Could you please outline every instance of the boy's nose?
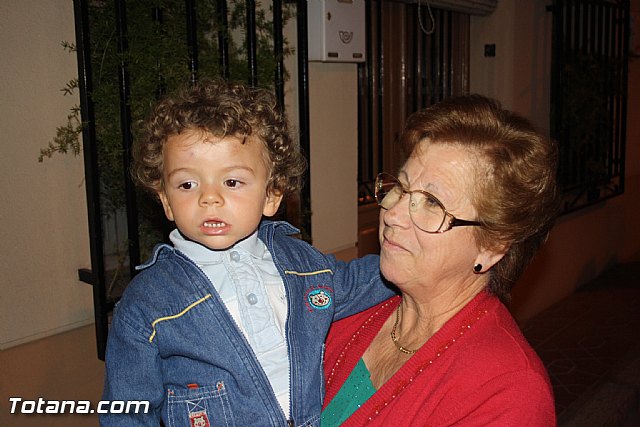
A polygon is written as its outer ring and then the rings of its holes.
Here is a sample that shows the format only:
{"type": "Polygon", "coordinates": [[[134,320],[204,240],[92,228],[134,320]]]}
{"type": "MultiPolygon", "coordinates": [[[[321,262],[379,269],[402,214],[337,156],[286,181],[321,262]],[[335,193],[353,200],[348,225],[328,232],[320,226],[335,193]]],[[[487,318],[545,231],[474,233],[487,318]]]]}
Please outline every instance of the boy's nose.
{"type": "Polygon", "coordinates": [[[216,189],[211,186],[204,188],[200,196],[200,203],[202,206],[219,205],[223,204],[224,200],[220,192],[216,189]]]}

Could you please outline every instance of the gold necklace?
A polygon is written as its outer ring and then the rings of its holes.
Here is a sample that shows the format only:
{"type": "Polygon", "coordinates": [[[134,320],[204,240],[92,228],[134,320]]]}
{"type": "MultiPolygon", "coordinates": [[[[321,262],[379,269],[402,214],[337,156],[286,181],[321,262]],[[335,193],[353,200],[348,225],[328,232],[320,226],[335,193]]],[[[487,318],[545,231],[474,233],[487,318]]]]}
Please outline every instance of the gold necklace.
{"type": "Polygon", "coordinates": [[[412,354],[416,353],[417,350],[412,350],[405,348],[398,343],[398,339],[396,336],[396,331],[399,321],[399,315],[401,304],[399,304],[396,310],[396,317],[394,325],[390,334],[392,341],[398,350],[403,353],[408,354],[412,354]]]}

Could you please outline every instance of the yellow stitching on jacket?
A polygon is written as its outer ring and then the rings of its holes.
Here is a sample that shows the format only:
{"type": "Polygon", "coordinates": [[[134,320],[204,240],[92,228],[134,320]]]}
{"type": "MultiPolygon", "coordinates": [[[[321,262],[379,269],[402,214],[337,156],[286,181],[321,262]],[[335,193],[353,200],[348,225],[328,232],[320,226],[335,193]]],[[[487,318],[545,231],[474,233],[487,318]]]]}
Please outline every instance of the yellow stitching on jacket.
{"type": "Polygon", "coordinates": [[[152,323],[153,332],[149,338],[149,342],[152,342],[156,334],[156,330],[155,328],[156,324],[162,321],[175,319],[180,317],[187,313],[190,310],[201,303],[208,299],[213,295],[208,294],[207,295],[189,305],[183,310],[179,313],[174,315],[162,317],[155,320],[152,323]]]}
{"type": "Polygon", "coordinates": [[[326,270],[321,270],[310,272],[303,272],[291,271],[285,270],[285,274],[288,274],[300,276],[309,276],[327,273],[333,274],[333,271],[330,269],[324,269],[326,270]]]}

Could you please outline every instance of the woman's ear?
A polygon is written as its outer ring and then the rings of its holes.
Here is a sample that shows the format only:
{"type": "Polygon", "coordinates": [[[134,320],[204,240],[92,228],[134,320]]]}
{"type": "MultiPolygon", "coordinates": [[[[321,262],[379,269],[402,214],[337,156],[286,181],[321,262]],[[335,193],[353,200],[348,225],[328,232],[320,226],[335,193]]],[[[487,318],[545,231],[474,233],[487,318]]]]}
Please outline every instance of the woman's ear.
{"type": "Polygon", "coordinates": [[[474,266],[481,265],[481,270],[475,273],[481,273],[487,271],[500,261],[508,251],[511,245],[505,244],[500,244],[495,247],[491,249],[482,249],[476,258],[474,266]]]}
{"type": "Polygon", "coordinates": [[[264,206],[263,211],[263,216],[270,217],[276,214],[284,195],[280,192],[275,190],[269,190],[266,197],[264,206]]]}

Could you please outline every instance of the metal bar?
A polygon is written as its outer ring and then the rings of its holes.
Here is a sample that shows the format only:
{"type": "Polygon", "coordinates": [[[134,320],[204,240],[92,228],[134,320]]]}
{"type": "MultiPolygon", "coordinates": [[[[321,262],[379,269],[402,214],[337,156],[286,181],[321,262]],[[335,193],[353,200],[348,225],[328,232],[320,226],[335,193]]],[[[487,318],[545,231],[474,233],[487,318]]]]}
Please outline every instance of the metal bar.
{"type": "Polygon", "coordinates": [[[619,119],[619,126],[615,127],[620,129],[619,148],[620,154],[618,158],[620,167],[619,172],[619,177],[620,193],[624,193],[625,183],[626,138],[627,110],[628,94],[628,75],[629,47],[630,21],[630,2],[626,0],[619,6],[621,9],[621,18],[618,22],[621,28],[620,41],[622,54],[621,57],[621,100],[620,111],[618,115],[619,119]]]}
{"type": "MultiPolygon", "coordinates": [[[[366,50],[367,60],[366,64],[367,100],[366,110],[367,112],[367,123],[368,127],[367,132],[367,165],[368,173],[363,180],[373,180],[375,174],[374,169],[374,149],[373,130],[374,116],[373,112],[374,96],[372,89],[374,80],[373,62],[374,64],[373,54],[371,21],[372,11],[372,0],[368,0],[365,13],[366,19],[366,50]]],[[[381,31],[377,25],[376,31],[381,31]]],[[[380,173],[380,170],[375,171],[380,173]]]]}
{"type": "MultiPolygon", "coordinates": [[[[601,106],[605,111],[610,112],[608,105],[609,92],[606,88],[609,74],[608,59],[603,54],[603,48],[602,44],[604,23],[603,16],[603,4],[599,2],[593,6],[592,27],[591,31],[593,51],[598,61],[598,65],[602,71],[602,87],[606,89],[601,91],[601,106]]],[[[596,156],[598,162],[605,167],[609,164],[608,159],[608,155],[610,144],[605,142],[612,140],[608,131],[612,122],[608,113],[604,121],[598,128],[599,139],[605,143],[597,144],[595,152],[596,156]]],[[[610,173],[605,173],[607,180],[610,179],[610,173]]]]}
{"type": "Polygon", "coordinates": [[[246,34],[247,56],[249,75],[248,83],[252,86],[256,86],[258,82],[257,53],[256,29],[255,0],[245,0],[246,8],[246,34]]]}
{"type": "MultiPolygon", "coordinates": [[[[610,4],[603,4],[603,9],[602,18],[603,22],[602,41],[602,55],[608,63],[611,59],[611,43],[612,39],[610,35],[612,23],[612,8],[610,4]]],[[[614,127],[610,128],[607,136],[609,140],[614,140],[615,136],[615,117],[614,112],[615,94],[611,93],[607,90],[607,108],[609,112],[609,121],[614,127]]],[[[608,156],[607,165],[607,172],[609,177],[615,176],[616,172],[616,155],[615,146],[607,145],[607,152],[608,156]]],[[[606,87],[610,87],[614,84],[615,78],[614,70],[607,66],[606,79],[606,87]]]]}
{"type": "Polygon", "coordinates": [[[427,105],[431,105],[437,103],[437,78],[438,74],[437,41],[437,34],[435,30],[427,39],[430,41],[429,46],[429,76],[428,80],[429,86],[429,100],[427,105]]]}
{"type": "Polygon", "coordinates": [[[589,54],[589,42],[588,44],[589,36],[588,20],[589,12],[589,5],[584,3],[580,2],[578,6],[580,13],[580,26],[581,32],[579,42],[579,46],[583,54],[589,54]]]}
{"type": "MultiPolygon", "coordinates": [[[[369,170],[368,166],[369,162],[369,153],[364,142],[365,134],[365,122],[364,117],[367,112],[364,111],[362,99],[366,93],[364,86],[362,83],[366,76],[366,64],[358,63],[357,66],[357,78],[358,82],[357,89],[357,100],[358,104],[357,113],[357,151],[358,155],[357,174],[358,185],[368,181],[364,178],[365,172],[369,170]]],[[[368,58],[365,53],[366,61],[368,58]]]]}
{"type": "MultiPolygon", "coordinates": [[[[298,91],[299,113],[299,128],[300,146],[309,163],[310,159],[309,111],[309,92],[308,69],[308,34],[307,11],[307,0],[297,0],[297,6],[296,17],[297,21],[298,71],[298,91]]],[[[301,226],[307,232],[310,239],[312,238],[311,209],[311,197],[310,188],[311,183],[309,167],[303,176],[303,184],[301,192],[300,209],[301,207],[301,226]]]]}
{"type": "Polygon", "coordinates": [[[194,0],[185,0],[186,31],[187,35],[187,42],[189,50],[189,65],[191,84],[196,84],[198,77],[198,47],[197,24],[197,18],[194,0]]]}
{"type": "MultiPolygon", "coordinates": [[[[100,199],[100,175],[97,156],[94,106],[90,95],[93,90],[91,58],[91,51],[87,0],[73,0],[74,12],[77,62],[78,66],[78,78],[80,93],[80,101],[81,117],[84,124],[82,132],[83,144],[83,156],[85,171],[85,183],[88,218],[90,256],[91,260],[90,283],[93,287],[94,313],[98,359],[104,360],[108,330],[108,305],[106,297],[106,289],[100,199]]],[[[87,271],[79,271],[79,276],[86,281],[87,271]]]]}
{"type": "MultiPolygon", "coordinates": [[[[433,75],[432,68],[434,61],[427,60],[427,58],[431,59],[431,45],[433,37],[429,37],[425,32],[420,31],[421,49],[420,61],[421,77],[421,108],[425,108],[431,104],[431,98],[433,91],[433,86],[431,80],[433,75]]],[[[423,23],[425,18],[423,15],[423,23]]]]}
{"type": "MultiPolygon", "coordinates": [[[[157,84],[156,85],[156,100],[160,100],[165,94],[167,90],[167,86],[165,78],[162,72],[162,64],[159,58],[156,61],[157,84]]],[[[169,244],[170,240],[169,236],[174,227],[173,223],[169,221],[163,214],[160,227],[161,227],[163,241],[169,244]]],[[[164,20],[163,9],[158,6],[152,9],[152,20],[156,25],[161,26],[164,24],[164,20]]],[[[160,31],[164,33],[164,30],[160,31]]]]}
{"type": "Polygon", "coordinates": [[[373,93],[371,85],[371,72],[373,65],[373,55],[371,51],[371,0],[365,0],[364,11],[364,20],[365,42],[364,46],[366,58],[366,63],[358,63],[358,152],[359,156],[358,163],[358,183],[362,185],[373,179],[373,140],[371,134],[371,105],[373,105],[373,93]],[[363,98],[367,100],[366,105],[363,101],[363,98]],[[368,82],[365,88],[364,82],[368,82]],[[365,130],[365,124],[369,129],[365,130]]]}
{"type": "MultiPolygon", "coordinates": [[[[564,46],[564,28],[566,28],[565,22],[564,5],[562,1],[558,0],[547,10],[552,12],[552,50],[551,67],[550,84],[551,88],[550,99],[550,133],[556,140],[561,141],[560,131],[561,131],[559,116],[561,111],[561,102],[560,91],[562,80],[561,66],[560,62],[563,56],[564,46]]],[[[562,167],[558,169],[558,180],[561,185],[565,183],[566,179],[564,174],[564,170],[562,167]]],[[[563,144],[559,144],[559,149],[561,152],[559,156],[560,161],[565,158],[563,144]]]]}
{"type": "MultiPolygon", "coordinates": [[[[440,25],[438,32],[438,80],[439,84],[438,97],[437,102],[441,101],[444,97],[446,93],[446,69],[445,46],[445,25],[440,25]]],[[[439,22],[444,22],[444,11],[439,9],[438,14],[438,18],[437,18],[439,22]]]]}
{"type": "Polygon", "coordinates": [[[587,4],[585,6],[587,10],[587,19],[585,19],[585,30],[587,34],[587,38],[585,42],[588,46],[588,52],[592,55],[596,55],[596,39],[595,35],[596,23],[596,4],[587,4]]]}
{"type": "MultiPolygon", "coordinates": [[[[453,82],[454,76],[453,74],[454,70],[452,58],[453,58],[453,47],[452,42],[453,38],[452,21],[452,12],[445,12],[446,20],[446,28],[442,31],[446,31],[445,46],[446,44],[445,56],[446,60],[444,66],[447,71],[445,75],[446,77],[446,96],[453,96],[453,82]]],[[[443,22],[445,21],[443,18],[443,22]]]]}
{"type": "MultiPolygon", "coordinates": [[[[421,52],[422,52],[421,48],[423,45],[424,36],[420,31],[419,33],[420,37],[416,37],[411,46],[411,58],[413,58],[413,66],[412,91],[411,108],[410,113],[419,110],[421,107],[421,89],[420,80],[423,76],[421,70],[422,57],[421,52]]],[[[406,11],[405,9],[407,23],[411,26],[410,33],[416,33],[415,25],[415,15],[417,12],[417,7],[414,5],[408,5],[406,11]]]]}
{"type": "Polygon", "coordinates": [[[119,77],[120,121],[121,125],[123,157],[123,171],[127,220],[129,261],[130,278],[134,277],[136,273],[135,267],[140,264],[140,249],[139,245],[137,197],[135,187],[129,174],[131,163],[131,150],[133,139],[131,131],[130,92],[130,86],[128,69],[126,61],[128,51],[126,5],[125,0],[115,0],[115,9],[118,40],[118,53],[120,58],[119,77]]]}
{"type": "Polygon", "coordinates": [[[378,53],[378,67],[377,96],[378,100],[377,105],[377,131],[378,171],[384,170],[384,164],[383,160],[384,154],[384,110],[383,106],[384,98],[384,70],[385,56],[382,33],[383,33],[382,10],[383,0],[376,0],[377,9],[376,10],[377,31],[376,36],[376,49],[378,53]]]}
{"type": "MultiPolygon", "coordinates": [[[[161,63],[159,58],[156,62],[157,83],[156,88],[156,99],[160,99],[166,92],[166,83],[164,77],[162,73],[162,68],[161,63]]],[[[152,10],[152,19],[155,24],[161,26],[163,25],[163,10],[159,7],[154,7],[152,10]]]]}
{"type": "Polygon", "coordinates": [[[216,10],[219,27],[217,33],[219,57],[220,75],[226,80],[230,77],[229,52],[229,34],[228,29],[227,6],[226,0],[216,0],[216,10]]]}
{"type": "MultiPolygon", "coordinates": [[[[617,4],[613,10],[613,21],[614,31],[612,31],[612,51],[611,62],[615,64],[620,64],[622,59],[621,51],[623,44],[621,30],[622,28],[621,19],[624,19],[620,8],[617,4]]],[[[613,75],[612,94],[613,99],[612,112],[616,125],[623,119],[620,116],[621,112],[620,103],[621,98],[620,83],[621,75],[620,70],[616,70],[617,73],[613,75]]],[[[613,145],[613,149],[615,153],[615,157],[620,160],[622,153],[620,142],[622,137],[619,127],[614,124],[613,145]]],[[[621,162],[617,162],[619,166],[622,166],[621,162]]]]}
{"type": "Polygon", "coordinates": [[[284,58],[283,47],[284,43],[283,36],[282,5],[282,0],[273,0],[272,4],[273,20],[274,54],[276,61],[274,80],[274,87],[276,98],[280,107],[283,112],[285,111],[284,90],[284,58]]]}

